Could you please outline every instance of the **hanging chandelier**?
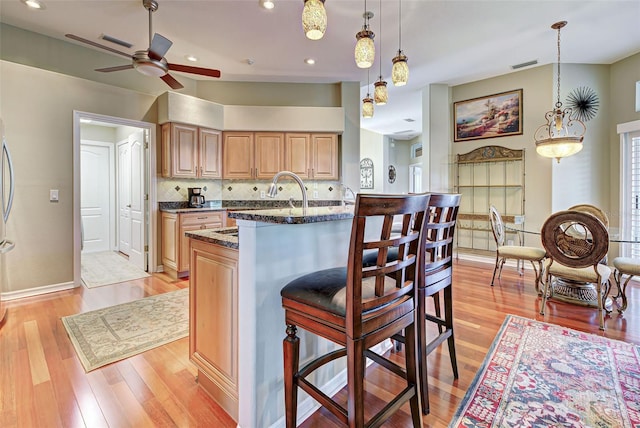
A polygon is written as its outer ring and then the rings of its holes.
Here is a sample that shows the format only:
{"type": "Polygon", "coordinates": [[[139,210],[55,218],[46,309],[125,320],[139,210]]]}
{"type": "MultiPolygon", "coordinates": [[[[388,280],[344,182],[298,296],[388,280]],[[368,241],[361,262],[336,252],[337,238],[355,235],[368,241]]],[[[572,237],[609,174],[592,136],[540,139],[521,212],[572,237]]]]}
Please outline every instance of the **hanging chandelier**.
{"type": "Polygon", "coordinates": [[[318,40],[323,37],[327,27],[327,17],[324,5],[325,0],[304,0],[304,6],[302,14],[302,25],[306,37],[312,40],[318,40]]]}
{"type": "Polygon", "coordinates": [[[388,97],[387,82],[383,80],[382,71],[382,17],[381,10],[382,0],[380,0],[380,15],[379,38],[379,47],[380,51],[379,60],[379,68],[380,66],[379,75],[379,79],[374,84],[374,100],[376,105],[384,105],[388,102],[388,97]]]}
{"type": "Polygon", "coordinates": [[[403,86],[407,84],[409,75],[408,58],[404,54],[401,48],[401,24],[402,20],[401,5],[402,0],[399,0],[399,47],[397,55],[392,59],[393,66],[392,71],[392,80],[395,86],[403,86]]]}
{"type": "Polygon", "coordinates": [[[362,114],[363,118],[372,118],[374,114],[374,105],[373,101],[375,101],[370,97],[369,88],[369,71],[367,71],[367,93],[366,97],[361,101],[363,101],[362,108],[362,114]]]}
{"type": "Polygon", "coordinates": [[[373,17],[373,13],[366,10],[366,0],[364,2],[365,10],[363,14],[364,22],[362,30],[356,34],[357,43],[356,44],[354,53],[356,65],[360,68],[369,68],[373,65],[375,58],[375,49],[374,40],[375,34],[369,28],[369,20],[373,17]]]}
{"type": "Polygon", "coordinates": [[[534,136],[536,147],[536,152],[543,157],[551,158],[555,158],[559,164],[561,158],[570,156],[575,154],[582,150],[583,146],[582,142],[586,131],[586,127],[582,121],[577,118],[571,108],[562,108],[562,103],[560,100],[560,31],[567,23],[565,20],[552,24],[551,28],[557,31],[557,100],[554,108],[545,114],[546,123],[540,126],[536,131],[534,136]]]}

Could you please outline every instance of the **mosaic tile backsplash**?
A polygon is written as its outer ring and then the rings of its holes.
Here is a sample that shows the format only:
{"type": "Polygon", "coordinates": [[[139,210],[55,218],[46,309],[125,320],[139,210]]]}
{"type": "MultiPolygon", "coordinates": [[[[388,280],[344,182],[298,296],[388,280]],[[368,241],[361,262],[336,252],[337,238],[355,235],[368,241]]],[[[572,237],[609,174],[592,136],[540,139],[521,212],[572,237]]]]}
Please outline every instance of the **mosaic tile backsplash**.
{"type": "MultiPolygon", "coordinates": [[[[182,180],[176,179],[158,178],[157,185],[157,200],[173,202],[186,201],[189,187],[201,187],[205,200],[272,200],[266,194],[272,181],[224,180],[182,180]],[[261,196],[263,191],[265,197],[261,196]]],[[[309,201],[316,200],[342,200],[342,190],[341,182],[324,181],[304,181],[309,201]]],[[[298,184],[294,181],[286,178],[278,181],[278,193],[274,199],[288,201],[291,196],[295,200],[301,200],[302,196],[298,184]]]]}

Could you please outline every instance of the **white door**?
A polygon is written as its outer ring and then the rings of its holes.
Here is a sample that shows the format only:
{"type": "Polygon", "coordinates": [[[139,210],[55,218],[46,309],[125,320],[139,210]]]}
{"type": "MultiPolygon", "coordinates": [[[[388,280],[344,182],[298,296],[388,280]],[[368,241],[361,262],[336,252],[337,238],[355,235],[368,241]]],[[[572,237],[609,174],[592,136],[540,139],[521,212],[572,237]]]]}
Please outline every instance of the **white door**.
{"type": "Polygon", "coordinates": [[[414,164],[409,167],[410,176],[409,178],[410,190],[409,188],[410,193],[422,193],[422,168],[420,164],[414,164]]]}
{"type": "Polygon", "coordinates": [[[81,146],[81,216],[83,235],[83,252],[89,252],[106,251],[110,250],[110,225],[111,217],[109,209],[111,183],[112,181],[111,170],[112,148],[106,144],[83,142],[81,146]]]}
{"type": "Polygon", "coordinates": [[[130,199],[130,215],[131,233],[129,257],[129,262],[146,271],[145,243],[146,245],[145,234],[145,188],[144,184],[145,170],[144,130],[139,130],[129,136],[131,168],[130,177],[131,184],[130,199]]]}
{"type": "Polygon", "coordinates": [[[118,247],[119,251],[126,255],[130,255],[131,226],[130,207],[131,179],[130,181],[131,167],[130,144],[128,139],[118,144],[117,148],[118,156],[118,164],[117,166],[118,176],[118,247]]]}

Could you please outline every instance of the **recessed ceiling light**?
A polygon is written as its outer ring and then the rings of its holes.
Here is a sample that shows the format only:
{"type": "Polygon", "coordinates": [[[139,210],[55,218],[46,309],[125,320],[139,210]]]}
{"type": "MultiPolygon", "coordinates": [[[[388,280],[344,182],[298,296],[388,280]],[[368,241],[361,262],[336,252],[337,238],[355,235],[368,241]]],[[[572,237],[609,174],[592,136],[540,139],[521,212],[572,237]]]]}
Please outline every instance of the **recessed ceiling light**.
{"type": "Polygon", "coordinates": [[[22,2],[30,8],[33,9],[45,9],[45,4],[38,0],[21,0],[21,2],[22,2]]]}
{"type": "Polygon", "coordinates": [[[274,1],[270,0],[259,0],[261,6],[266,9],[272,9],[276,6],[275,5],[274,1]]]}
{"type": "Polygon", "coordinates": [[[248,58],[247,60],[246,58],[246,62],[248,65],[252,65],[256,62],[251,58],[248,58]]]}
{"type": "Polygon", "coordinates": [[[187,59],[189,61],[193,62],[197,62],[198,60],[198,58],[196,56],[192,55],[185,55],[185,59],[187,59]]]}
{"type": "Polygon", "coordinates": [[[307,58],[303,61],[307,64],[310,65],[314,65],[316,61],[314,60],[316,59],[311,58],[307,58]]]}

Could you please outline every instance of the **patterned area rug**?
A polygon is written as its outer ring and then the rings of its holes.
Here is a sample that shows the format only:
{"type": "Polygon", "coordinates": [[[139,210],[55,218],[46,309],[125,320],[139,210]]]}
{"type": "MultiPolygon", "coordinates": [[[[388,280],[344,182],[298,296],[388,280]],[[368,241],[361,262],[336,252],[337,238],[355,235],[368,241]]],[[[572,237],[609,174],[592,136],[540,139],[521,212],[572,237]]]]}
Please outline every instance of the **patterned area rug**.
{"type": "Polygon", "coordinates": [[[183,289],[158,295],[102,309],[61,318],[81,362],[87,372],[108,364],[137,354],[187,336],[189,329],[189,289],[183,289]]]}
{"type": "Polygon", "coordinates": [[[89,288],[122,282],[150,276],[147,272],[133,265],[120,255],[112,251],[104,251],[106,252],[84,253],[81,256],[81,277],[84,284],[89,288]]]}
{"type": "Polygon", "coordinates": [[[520,317],[509,315],[505,320],[488,354],[449,427],[640,427],[640,346],[610,339],[520,317]]]}

